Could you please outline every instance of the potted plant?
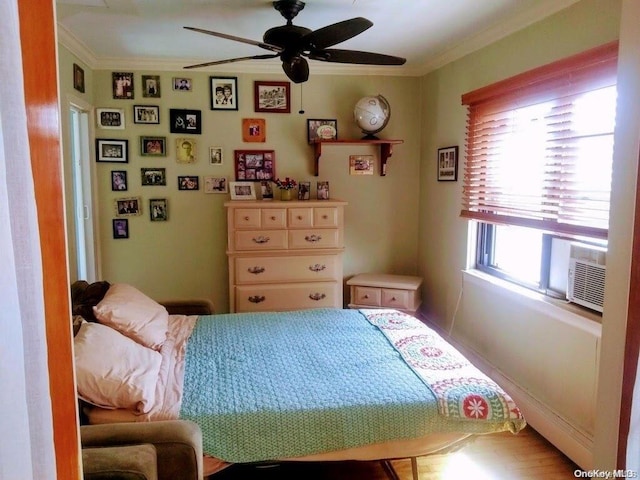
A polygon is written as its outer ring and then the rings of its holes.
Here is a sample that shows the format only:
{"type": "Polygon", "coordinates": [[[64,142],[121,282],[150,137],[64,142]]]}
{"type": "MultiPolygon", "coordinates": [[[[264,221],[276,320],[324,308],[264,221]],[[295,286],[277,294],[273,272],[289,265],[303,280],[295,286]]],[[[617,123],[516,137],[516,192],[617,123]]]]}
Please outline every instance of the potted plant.
{"type": "Polygon", "coordinates": [[[298,183],[293,179],[286,177],[284,180],[277,178],[275,182],[280,191],[280,199],[284,201],[292,200],[293,196],[293,189],[295,189],[298,183]]]}

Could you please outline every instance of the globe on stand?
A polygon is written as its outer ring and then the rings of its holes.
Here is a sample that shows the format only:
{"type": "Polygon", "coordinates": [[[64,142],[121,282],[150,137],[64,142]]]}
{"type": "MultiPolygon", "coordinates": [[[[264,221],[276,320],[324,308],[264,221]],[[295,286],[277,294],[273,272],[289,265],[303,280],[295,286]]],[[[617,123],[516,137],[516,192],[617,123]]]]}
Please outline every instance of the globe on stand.
{"type": "Polygon", "coordinates": [[[380,132],[388,123],[390,118],[391,112],[390,106],[387,100],[381,95],[369,96],[361,98],[356,104],[354,108],[354,119],[356,123],[365,135],[364,139],[377,139],[374,134],[380,132]]]}

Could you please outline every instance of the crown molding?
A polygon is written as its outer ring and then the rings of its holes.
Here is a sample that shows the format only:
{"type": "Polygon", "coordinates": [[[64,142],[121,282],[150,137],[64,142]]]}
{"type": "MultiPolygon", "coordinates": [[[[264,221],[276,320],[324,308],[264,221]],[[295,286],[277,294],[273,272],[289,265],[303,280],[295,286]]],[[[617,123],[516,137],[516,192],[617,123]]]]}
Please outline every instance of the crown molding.
{"type": "Polygon", "coordinates": [[[58,42],[66,48],[88,66],[91,70],[96,70],[99,64],[99,60],[88,47],[75,36],[65,27],[58,22],[57,25],[57,36],[58,42]]]}

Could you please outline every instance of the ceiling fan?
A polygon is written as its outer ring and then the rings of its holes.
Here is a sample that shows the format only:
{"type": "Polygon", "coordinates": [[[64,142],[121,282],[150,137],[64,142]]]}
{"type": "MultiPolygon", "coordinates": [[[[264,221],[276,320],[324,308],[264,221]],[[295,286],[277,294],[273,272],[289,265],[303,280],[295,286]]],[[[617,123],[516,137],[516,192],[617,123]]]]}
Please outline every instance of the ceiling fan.
{"type": "Polygon", "coordinates": [[[279,0],[273,2],[273,6],[287,21],[286,25],[270,28],[264,34],[262,42],[247,39],[223,33],[192,27],[183,27],[189,30],[257,46],[275,53],[235,58],[192,65],[183,68],[189,69],[255,59],[267,59],[280,57],[285,74],[295,83],[307,82],[309,75],[309,67],[306,58],[328,62],[374,65],[402,65],[406,62],[405,58],[370,52],[327,48],[345,41],[363,32],[372,26],[372,22],[362,17],[358,17],[332,24],[314,31],[304,27],[293,25],[291,20],[304,8],[305,2],[298,0],[279,0]]]}

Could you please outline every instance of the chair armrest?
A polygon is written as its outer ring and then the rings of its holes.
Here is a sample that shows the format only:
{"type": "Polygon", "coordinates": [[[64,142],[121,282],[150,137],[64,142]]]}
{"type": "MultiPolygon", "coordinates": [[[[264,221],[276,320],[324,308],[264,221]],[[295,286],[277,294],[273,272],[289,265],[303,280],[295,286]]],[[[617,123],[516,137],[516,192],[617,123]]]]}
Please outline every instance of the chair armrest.
{"type": "Polygon", "coordinates": [[[87,448],[82,448],[83,480],[100,480],[116,478],[123,480],[158,480],[156,448],[150,444],[140,444],[128,446],[87,448]]]}
{"type": "Polygon", "coordinates": [[[185,420],[170,420],[166,421],[104,424],[100,425],[88,425],[80,427],[82,448],[106,446],[130,445],[144,443],[152,444],[157,451],[158,480],[188,479],[193,480],[201,480],[203,475],[203,468],[202,433],[200,427],[193,422],[185,420]]]}
{"type": "Polygon", "coordinates": [[[214,303],[207,299],[191,299],[189,300],[170,300],[160,301],[159,303],[165,307],[169,314],[196,315],[209,315],[215,313],[214,303]]]}

